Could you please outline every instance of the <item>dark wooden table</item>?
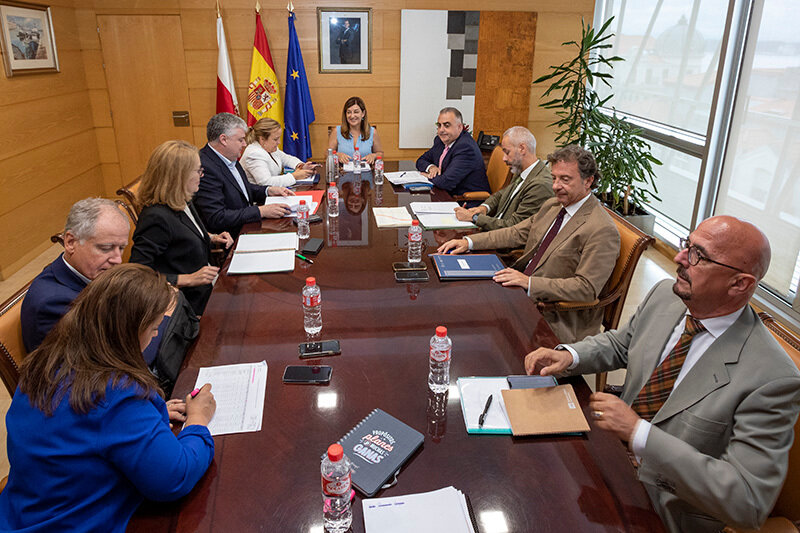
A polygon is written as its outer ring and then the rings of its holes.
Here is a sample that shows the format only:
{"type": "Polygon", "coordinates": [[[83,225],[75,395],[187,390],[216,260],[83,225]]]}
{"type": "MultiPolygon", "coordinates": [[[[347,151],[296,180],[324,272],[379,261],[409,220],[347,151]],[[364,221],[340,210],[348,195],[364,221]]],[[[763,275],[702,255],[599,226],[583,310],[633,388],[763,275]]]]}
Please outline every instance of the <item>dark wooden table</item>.
{"type": "MultiPolygon", "coordinates": [[[[490,281],[439,283],[427,257],[431,282],[401,285],[393,279],[392,261],[405,261],[405,229],[376,229],[370,206],[392,206],[430,197],[395,192],[388,182],[378,191],[367,181],[359,188],[347,177],[340,182],[342,210],[339,220],[325,218],[325,205],[319,207],[325,221],[312,226],[312,237],[325,237],[326,244],[312,266],[299,260],[293,273],[220,277],[201,322],[201,333],[174,390],[178,398],[192,389],[199,367],[266,360],[269,365],[262,431],[215,437],[215,460],[196,488],[179,503],[144,505],[130,523],[129,532],[282,531],[322,533],[322,505],[319,468],[321,454],[373,409],[379,407],[426,435],[424,445],[401,470],[396,486],[377,493],[378,497],[429,491],[452,485],[469,496],[480,530],[485,533],[547,531],[664,531],[618,439],[602,430],[593,430],[585,436],[530,438],[467,434],[456,391],[435,396],[427,389],[428,343],[437,325],[446,325],[453,342],[451,384],[460,376],[524,374],[524,354],[540,346],[554,346],[558,341],[523,290],[504,288],[490,281]],[[307,276],[315,276],[322,292],[323,339],[340,339],[342,355],[300,362],[296,345],[305,341],[300,292],[307,276]],[[328,364],[334,367],[330,386],[285,385],[280,377],[288,364],[328,364]]],[[[252,225],[245,231],[294,229],[292,223],[284,220],[252,225]]],[[[353,503],[353,532],[364,531],[360,492],[353,503]]],[[[582,378],[571,379],[588,418],[588,388],[582,378]]],[[[449,232],[425,232],[430,244],[450,238],[449,232]]],[[[435,191],[433,199],[449,199],[443,191],[435,191]]]]}

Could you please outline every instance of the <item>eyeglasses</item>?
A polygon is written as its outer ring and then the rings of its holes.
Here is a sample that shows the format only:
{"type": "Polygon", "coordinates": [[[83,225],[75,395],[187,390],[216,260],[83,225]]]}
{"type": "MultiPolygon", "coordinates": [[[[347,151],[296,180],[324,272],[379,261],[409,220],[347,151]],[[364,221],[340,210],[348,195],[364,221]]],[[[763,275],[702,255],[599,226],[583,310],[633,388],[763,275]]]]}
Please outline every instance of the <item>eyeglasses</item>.
{"type": "Polygon", "coordinates": [[[688,261],[690,265],[695,266],[702,260],[735,270],[744,273],[744,271],[736,267],[716,261],[705,256],[698,250],[696,246],[691,244],[688,238],[680,238],[680,250],[687,250],[688,261]]]}
{"type": "Polygon", "coordinates": [[[204,167],[200,166],[199,169],[194,170],[198,173],[199,177],[203,177],[204,175],[204,167]]]}

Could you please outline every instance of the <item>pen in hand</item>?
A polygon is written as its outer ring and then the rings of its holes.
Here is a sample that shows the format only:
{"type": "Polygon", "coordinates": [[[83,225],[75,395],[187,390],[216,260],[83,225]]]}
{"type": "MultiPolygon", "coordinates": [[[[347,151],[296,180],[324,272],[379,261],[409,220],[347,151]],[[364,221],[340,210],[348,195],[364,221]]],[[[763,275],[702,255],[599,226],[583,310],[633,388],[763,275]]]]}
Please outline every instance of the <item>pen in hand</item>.
{"type": "Polygon", "coordinates": [[[486,416],[491,405],[493,399],[493,395],[490,394],[486,401],[485,406],[483,411],[479,417],[479,427],[482,427],[484,423],[485,419],[486,416]]]}

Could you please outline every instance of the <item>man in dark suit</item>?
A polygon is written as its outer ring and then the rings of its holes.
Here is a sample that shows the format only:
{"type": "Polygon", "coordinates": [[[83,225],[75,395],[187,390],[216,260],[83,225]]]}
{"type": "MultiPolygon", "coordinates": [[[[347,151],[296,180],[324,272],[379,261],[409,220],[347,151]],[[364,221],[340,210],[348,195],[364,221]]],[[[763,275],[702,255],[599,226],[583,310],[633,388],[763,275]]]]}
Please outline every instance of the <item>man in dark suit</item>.
{"type": "Polygon", "coordinates": [[[732,217],[720,216],[705,220],[684,240],[676,257],[677,281],[665,280],[654,287],[625,326],[553,350],[540,349],[526,355],[526,372],[549,375],[567,371],[573,375],[627,368],[622,397],[596,392],[589,401],[597,428],[613,432],[628,445],[639,464],[637,474],[669,531],[718,532],[728,525],[750,530],[759,528],[771,511],[785,478],[794,425],[800,409],[800,371],[761,322],[748,303],[770,264],[770,246],[765,236],[755,226],[732,217]]]}
{"type": "Polygon", "coordinates": [[[128,243],[130,224],[111,199],[89,198],[78,202],[70,210],[63,235],[64,253],[44,269],[33,281],[22,304],[21,319],[23,341],[28,352],[37,348],[47,334],[66,312],[72,302],[88,283],[104,271],[122,262],[122,254],[128,243]]]}
{"type": "Polygon", "coordinates": [[[536,139],[528,129],[520,126],[515,126],[506,131],[501,142],[501,148],[504,154],[503,161],[510,167],[513,176],[509,185],[495,192],[479,206],[468,209],[460,207],[455,209],[456,216],[459,220],[471,222],[484,230],[492,230],[512,226],[536,214],[546,200],[553,197],[552,177],[546,162],[538,159],[536,155],[536,139]]]}
{"type": "Polygon", "coordinates": [[[432,148],[419,157],[416,163],[416,168],[427,176],[433,184],[453,195],[458,195],[468,192],[482,191],[491,192],[481,152],[468,130],[464,127],[460,110],[450,107],[445,107],[440,112],[437,124],[437,134],[432,148]]]}
{"type": "Polygon", "coordinates": [[[290,207],[284,203],[263,205],[267,196],[289,196],[295,194],[286,188],[273,186],[267,187],[250,183],[243,168],[237,160],[246,146],[245,138],[247,126],[244,120],[237,116],[229,113],[219,113],[211,118],[207,125],[207,136],[208,142],[200,151],[201,164],[204,171],[194,202],[209,232],[214,233],[229,232],[235,240],[244,224],[259,221],[263,218],[282,218],[290,213],[290,207]]]}

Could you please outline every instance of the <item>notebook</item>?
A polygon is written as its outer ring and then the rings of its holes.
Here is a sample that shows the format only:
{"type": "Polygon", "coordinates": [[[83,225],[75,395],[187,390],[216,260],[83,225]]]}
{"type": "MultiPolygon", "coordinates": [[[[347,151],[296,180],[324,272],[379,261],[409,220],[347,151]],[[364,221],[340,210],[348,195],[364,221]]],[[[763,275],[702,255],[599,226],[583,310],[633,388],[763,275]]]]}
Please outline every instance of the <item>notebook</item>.
{"type": "Polygon", "coordinates": [[[506,414],[502,392],[509,389],[509,384],[506,377],[458,377],[457,383],[463,416],[467,432],[471,434],[512,434],[510,422],[506,414]],[[479,426],[479,418],[484,409],[487,399],[490,395],[494,398],[486,415],[483,426],[479,426]]]}
{"type": "Polygon", "coordinates": [[[406,533],[410,531],[418,533],[431,532],[464,533],[475,533],[477,529],[469,501],[465,494],[451,486],[430,492],[380,498],[362,500],[364,523],[366,533],[406,533]]]}
{"type": "Polygon", "coordinates": [[[236,248],[227,271],[227,275],[293,271],[295,266],[295,255],[298,245],[297,233],[272,233],[270,234],[246,234],[239,237],[236,248]]]}
{"type": "Polygon", "coordinates": [[[505,268],[502,262],[498,256],[494,254],[471,254],[459,255],[440,254],[436,255],[431,255],[435,269],[441,281],[452,281],[482,279],[491,279],[496,272],[505,268]]]}
{"type": "Polygon", "coordinates": [[[575,394],[572,385],[566,384],[554,387],[504,390],[502,394],[510,422],[513,435],[518,436],[556,434],[588,432],[590,428],[575,394]]]}
{"type": "Polygon", "coordinates": [[[422,444],[425,439],[422,434],[380,409],[376,408],[343,437],[337,442],[343,446],[345,455],[351,460],[353,469],[352,483],[358,490],[368,496],[373,496],[422,444]]]}

